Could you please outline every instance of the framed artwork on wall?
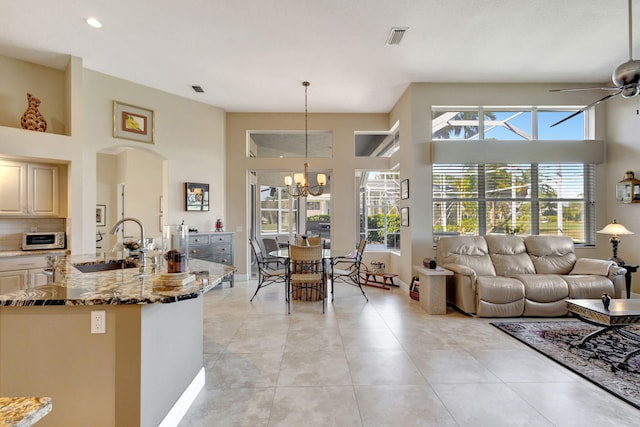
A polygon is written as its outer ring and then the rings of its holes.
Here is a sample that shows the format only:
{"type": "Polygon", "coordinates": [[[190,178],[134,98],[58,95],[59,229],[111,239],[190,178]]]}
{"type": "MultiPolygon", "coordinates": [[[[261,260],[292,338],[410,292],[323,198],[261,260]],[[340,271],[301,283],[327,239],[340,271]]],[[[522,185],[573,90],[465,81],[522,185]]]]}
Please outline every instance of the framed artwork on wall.
{"type": "Polygon", "coordinates": [[[400,188],[401,199],[408,199],[409,197],[409,181],[410,180],[406,179],[401,181],[400,188]]]}
{"type": "Polygon", "coordinates": [[[106,226],[106,205],[96,205],[96,226],[106,226]]]}
{"type": "Polygon", "coordinates": [[[405,207],[401,208],[401,226],[408,227],[409,225],[409,207],[405,207]]]}
{"type": "Polygon", "coordinates": [[[154,112],[151,110],[115,101],[113,103],[113,136],[117,138],[132,140],[145,143],[154,144],[154,112]]]}
{"type": "Polygon", "coordinates": [[[191,183],[187,182],[185,185],[185,211],[209,211],[209,184],[197,183],[191,183]]]}

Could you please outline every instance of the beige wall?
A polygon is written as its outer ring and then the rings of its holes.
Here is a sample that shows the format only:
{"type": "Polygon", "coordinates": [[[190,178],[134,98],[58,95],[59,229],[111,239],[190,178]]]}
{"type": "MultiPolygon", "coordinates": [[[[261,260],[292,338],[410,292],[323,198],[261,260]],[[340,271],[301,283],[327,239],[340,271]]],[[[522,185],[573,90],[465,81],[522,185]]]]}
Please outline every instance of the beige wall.
{"type": "MultiPolygon", "coordinates": [[[[308,119],[309,131],[321,130],[333,132],[333,158],[309,158],[310,169],[331,170],[331,183],[332,247],[349,249],[354,247],[358,237],[358,230],[353,226],[356,222],[357,206],[354,182],[356,169],[385,169],[389,167],[389,158],[356,158],[354,151],[354,131],[387,131],[390,127],[388,114],[309,114],[308,119]]],[[[226,231],[236,232],[234,258],[239,274],[246,274],[249,253],[247,228],[249,224],[248,170],[279,170],[286,171],[301,170],[304,160],[300,158],[247,158],[247,130],[304,130],[304,115],[292,113],[271,114],[267,113],[227,113],[227,194],[228,208],[225,224],[226,231]]]]}
{"type": "MultiPolygon", "coordinates": [[[[625,171],[629,170],[635,173],[636,178],[640,177],[640,117],[637,113],[638,101],[617,97],[607,102],[607,139],[608,143],[606,177],[603,183],[605,187],[602,198],[597,203],[606,209],[606,214],[599,223],[600,228],[615,219],[636,234],[619,237],[621,241],[618,252],[618,256],[630,264],[640,264],[640,204],[620,204],[615,201],[615,186],[617,182],[623,179],[625,171]]],[[[612,251],[608,235],[598,235],[598,248],[606,249],[601,253],[606,257],[611,256],[612,251]]],[[[636,274],[632,281],[633,292],[640,293],[640,277],[636,274]]]]}
{"type": "MultiPolygon", "coordinates": [[[[38,65],[9,60],[0,62],[3,82],[15,82],[18,87],[25,86],[39,88],[50,85],[59,89],[52,92],[42,91],[48,96],[64,98],[50,103],[58,105],[50,115],[62,122],[67,114],[66,135],[32,132],[0,123],[0,156],[64,162],[69,164],[69,190],[67,230],[72,254],[95,252],[95,206],[98,202],[96,195],[96,153],[113,147],[132,147],[154,153],[167,161],[164,167],[167,179],[163,182],[165,223],[178,223],[182,221],[201,230],[213,230],[216,218],[225,214],[225,112],[221,109],[162,92],[151,88],[84,69],[81,59],[72,57],[66,70],[59,72],[40,69],[38,65]],[[146,144],[112,137],[113,115],[112,104],[114,100],[155,110],[156,144],[146,144]],[[211,211],[202,213],[186,212],[184,208],[184,184],[188,181],[211,183],[211,211]],[[40,81],[43,74],[47,80],[40,81]]],[[[21,105],[25,96],[22,90],[7,90],[0,85],[0,95],[5,105],[21,105]]],[[[157,221],[144,225],[151,230],[157,228],[157,221]]],[[[15,110],[0,114],[8,117],[15,115],[15,110]]]]}
{"type": "MultiPolygon", "coordinates": [[[[410,199],[402,201],[401,205],[410,207],[410,229],[402,229],[402,242],[411,241],[411,245],[402,245],[402,255],[400,259],[391,259],[392,265],[405,283],[410,283],[412,265],[421,264],[423,258],[435,256],[432,240],[431,163],[429,144],[431,137],[431,107],[451,105],[466,106],[523,106],[586,105],[593,101],[594,94],[588,91],[576,92],[550,93],[551,84],[477,84],[413,83],[407,90],[390,113],[392,121],[401,120],[401,150],[400,155],[401,179],[410,179],[410,199]],[[409,120],[410,126],[402,125],[409,120]]],[[[600,105],[597,109],[597,119],[593,125],[594,139],[604,139],[605,110],[600,105]]],[[[597,199],[604,197],[605,189],[603,182],[606,175],[606,165],[599,165],[596,171],[598,184],[597,189],[597,199]]],[[[597,248],[579,249],[577,253],[581,256],[597,257],[609,256],[600,244],[597,248]]],[[[607,223],[604,203],[598,203],[596,207],[597,228],[607,223]]],[[[552,87],[571,87],[571,85],[557,84],[552,87]]]]}

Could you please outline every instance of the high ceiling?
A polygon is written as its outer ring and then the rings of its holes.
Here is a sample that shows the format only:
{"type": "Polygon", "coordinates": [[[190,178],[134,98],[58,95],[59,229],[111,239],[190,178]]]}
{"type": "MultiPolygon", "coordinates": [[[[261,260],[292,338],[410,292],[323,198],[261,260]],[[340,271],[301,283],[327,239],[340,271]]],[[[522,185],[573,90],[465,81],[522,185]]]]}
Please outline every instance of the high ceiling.
{"type": "MultiPolygon", "coordinates": [[[[309,112],[388,112],[411,82],[600,82],[608,85],[614,68],[628,59],[627,0],[190,0],[67,0],[24,2],[4,0],[0,17],[0,54],[60,68],[65,66],[67,54],[83,58],[83,67],[237,112],[299,112],[304,110],[303,80],[309,80],[309,112]],[[410,27],[400,45],[387,47],[386,40],[392,27],[410,27]],[[84,22],[91,15],[102,21],[103,29],[93,29],[84,22]],[[190,87],[195,84],[204,87],[205,94],[196,94],[190,87]]],[[[634,41],[640,33],[640,23],[634,21],[634,41]]],[[[640,12],[640,4],[634,8],[634,17],[640,12]]]]}

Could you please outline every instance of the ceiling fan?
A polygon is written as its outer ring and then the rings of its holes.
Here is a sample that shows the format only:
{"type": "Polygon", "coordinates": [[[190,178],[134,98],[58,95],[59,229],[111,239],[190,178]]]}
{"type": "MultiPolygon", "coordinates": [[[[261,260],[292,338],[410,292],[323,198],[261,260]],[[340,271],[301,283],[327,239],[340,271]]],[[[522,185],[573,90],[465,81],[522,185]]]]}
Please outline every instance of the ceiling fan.
{"type": "Polygon", "coordinates": [[[551,125],[553,127],[562,123],[578,115],[592,107],[620,94],[624,98],[631,98],[640,94],[640,60],[634,60],[632,57],[632,0],[628,0],[628,20],[629,60],[616,68],[613,73],[612,77],[612,81],[615,87],[560,89],[554,89],[549,92],[560,92],[590,90],[599,90],[614,91],[615,93],[609,94],[577,111],[563,119],[551,125]]]}

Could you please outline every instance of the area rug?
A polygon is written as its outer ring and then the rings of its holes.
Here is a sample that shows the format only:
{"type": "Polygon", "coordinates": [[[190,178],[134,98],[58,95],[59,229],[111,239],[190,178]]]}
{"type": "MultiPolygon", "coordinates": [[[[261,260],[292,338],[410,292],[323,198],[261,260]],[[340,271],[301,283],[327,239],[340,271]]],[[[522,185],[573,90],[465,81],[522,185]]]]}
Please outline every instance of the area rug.
{"type": "MultiPolygon", "coordinates": [[[[495,322],[491,324],[553,360],[635,407],[640,409],[640,355],[636,355],[619,369],[614,368],[625,354],[638,347],[633,341],[623,337],[614,332],[610,331],[587,341],[582,349],[575,345],[585,336],[599,328],[576,320],[575,321],[525,322],[495,322]]],[[[626,329],[640,335],[640,327],[628,326],[626,329]]]]}

